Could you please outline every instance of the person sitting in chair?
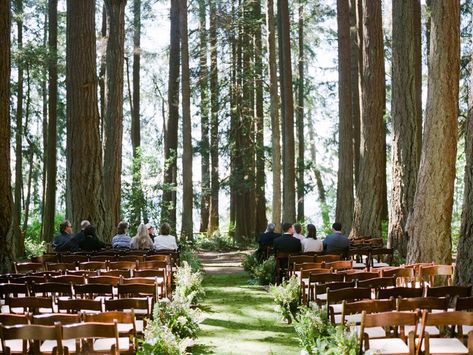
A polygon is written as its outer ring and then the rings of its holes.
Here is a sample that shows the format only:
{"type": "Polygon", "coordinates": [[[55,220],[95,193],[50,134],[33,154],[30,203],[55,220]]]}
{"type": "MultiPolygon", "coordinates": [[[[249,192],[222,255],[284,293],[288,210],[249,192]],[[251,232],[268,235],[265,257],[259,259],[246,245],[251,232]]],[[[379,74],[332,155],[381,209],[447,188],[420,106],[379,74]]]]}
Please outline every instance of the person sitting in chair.
{"type": "Polygon", "coordinates": [[[345,254],[348,252],[350,243],[348,238],[342,234],[341,229],[342,231],[342,226],[340,222],[335,222],[332,226],[333,233],[326,236],[323,242],[324,250],[326,253],[337,254],[345,254]]]}
{"type": "Polygon", "coordinates": [[[257,258],[260,260],[267,257],[266,253],[268,247],[272,247],[275,239],[281,236],[281,234],[275,232],[275,227],[276,227],[274,223],[269,223],[267,226],[266,231],[258,236],[258,240],[259,246],[258,250],[256,252],[257,258]]]}
{"type": "MultiPolygon", "coordinates": [[[[294,229],[292,223],[283,223],[282,226],[283,234],[279,237],[274,240],[273,244],[276,256],[278,252],[291,253],[301,253],[301,243],[299,239],[293,237],[294,229]]],[[[280,259],[280,267],[287,268],[287,264],[288,260],[287,259],[280,259]]]]}

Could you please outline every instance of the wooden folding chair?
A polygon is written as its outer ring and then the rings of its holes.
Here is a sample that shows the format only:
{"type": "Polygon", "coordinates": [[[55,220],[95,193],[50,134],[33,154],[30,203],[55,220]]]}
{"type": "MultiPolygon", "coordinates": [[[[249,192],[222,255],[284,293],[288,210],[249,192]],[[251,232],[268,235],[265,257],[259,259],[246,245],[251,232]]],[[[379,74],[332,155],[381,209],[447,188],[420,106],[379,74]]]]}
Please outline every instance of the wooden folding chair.
{"type": "MultiPolygon", "coordinates": [[[[24,324],[29,324],[31,319],[31,315],[29,313],[21,314],[0,313],[0,323],[4,326],[10,326],[24,324]]],[[[19,353],[23,352],[23,348],[27,348],[26,340],[24,341],[20,339],[11,339],[6,341],[6,346],[10,349],[11,353],[19,353]]],[[[0,353],[4,353],[3,350],[2,344],[0,341],[0,353]]]]}
{"type": "Polygon", "coordinates": [[[145,260],[145,256],[143,255],[131,255],[133,254],[127,255],[121,255],[117,256],[116,260],[119,261],[125,261],[140,262],[144,262],[145,260]]]}
{"type": "Polygon", "coordinates": [[[81,270],[106,270],[107,268],[107,262],[105,261],[88,261],[86,262],[79,262],[78,265],[78,269],[81,270]]]}
{"type": "Polygon", "coordinates": [[[4,283],[0,284],[0,298],[5,299],[12,297],[27,296],[29,295],[29,289],[27,284],[25,283],[4,283]]]}
{"type": "Polygon", "coordinates": [[[49,282],[44,283],[38,283],[40,284],[34,283],[32,285],[31,292],[31,296],[37,296],[39,295],[43,297],[52,297],[53,301],[60,297],[67,297],[72,298],[73,292],[71,283],[49,282]]]}
{"type": "Polygon", "coordinates": [[[336,272],[349,269],[352,269],[353,263],[353,261],[351,260],[338,260],[340,261],[325,262],[324,267],[324,268],[331,269],[331,270],[336,272]]]}
{"type": "Polygon", "coordinates": [[[401,287],[415,287],[415,268],[401,267],[395,267],[397,268],[381,269],[381,276],[386,277],[396,277],[396,286],[401,287]]]}
{"type": "Polygon", "coordinates": [[[339,289],[330,289],[330,285],[327,285],[326,292],[327,295],[326,300],[326,307],[328,311],[329,318],[335,325],[335,314],[342,314],[342,301],[350,302],[367,299],[371,299],[371,288],[352,287],[339,289]]]}
{"type": "Polygon", "coordinates": [[[380,277],[379,273],[375,271],[370,272],[366,271],[355,271],[357,272],[347,273],[345,275],[345,281],[349,282],[354,280],[359,281],[371,279],[380,277]]]}
{"type": "Polygon", "coordinates": [[[123,277],[127,278],[131,277],[131,270],[99,270],[99,272],[98,276],[108,276],[123,277]]]}
{"type": "Polygon", "coordinates": [[[24,313],[29,312],[33,314],[45,313],[49,313],[53,312],[53,301],[52,297],[30,297],[14,298],[10,298],[6,299],[6,303],[9,307],[10,313],[24,313]]]}
{"type": "Polygon", "coordinates": [[[319,283],[315,284],[314,291],[314,301],[317,305],[321,306],[326,304],[327,298],[327,290],[336,290],[346,288],[354,288],[356,285],[355,281],[350,282],[346,282],[340,281],[342,282],[337,282],[319,283]]]}
{"type": "Polygon", "coordinates": [[[121,277],[117,276],[105,276],[99,275],[101,276],[92,276],[88,278],[87,279],[87,283],[90,284],[105,284],[109,285],[116,286],[121,283],[121,277]]]}
{"type": "Polygon", "coordinates": [[[454,307],[455,303],[455,299],[459,297],[467,297],[471,295],[471,291],[472,289],[471,285],[469,286],[443,286],[433,287],[427,286],[426,296],[437,297],[449,297],[450,301],[450,307],[454,307]]]}
{"type": "Polygon", "coordinates": [[[454,272],[454,269],[452,265],[434,265],[432,266],[421,266],[419,270],[419,274],[421,287],[430,286],[435,286],[441,277],[445,279],[446,278],[447,283],[448,287],[452,285],[452,280],[454,272]]]}
{"type": "Polygon", "coordinates": [[[393,249],[389,248],[384,248],[380,247],[382,248],[374,248],[370,250],[370,267],[374,268],[387,267],[391,265],[393,260],[393,249]]]}
{"type": "Polygon", "coordinates": [[[54,276],[49,279],[49,281],[54,282],[60,283],[79,284],[85,284],[86,282],[86,277],[82,275],[71,275],[67,274],[67,275],[54,276]]]}
{"type": "Polygon", "coordinates": [[[57,263],[59,259],[59,255],[56,253],[52,253],[54,254],[44,254],[40,256],[32,256],[30,261],[36,263],[40,263],[44,264],[49,263],[57,263]]]}
{"type": "Polygon", "coordinates": [[[374,278],[365,280],[357,281],[357,287],[367,287],[372,289],[373,294],[373,298],[377,298],[377,294],[381,288],[382,289],[391,288],[396,286],[396,278],[394,277],[378,277],[374,278]]]}
{"type": "Polygon", "coordinates": [[[315,262],[323,262],[328,263],[342,260],[342,256],[339,254],[327,254],[325,255],[316,255],[314,261],[315,262]]]}
{"type": "Polygon", "coordinates": [[[87,262],[88,260],[89,259],[87,255],[73,254],[61,254],[61,258],[60,258],[62,263],[76,263],[76,264],[80,262],[87,262]]]}
{"type": "Polygon", "coordinates": [[[45,264],[48,271],[58,271],[75,270],[76,268],[76,263],[53,263],[49,262],[45,264]]]}
{"type": "Polygon", "coordinates": [[[20,262],[14,262],[14,268],[16,273],[28,273],[40,271],[44,271],[44,267],[43,263],[28,262],[24,262],[18,263],[20,262]]]}
{"type": "Polygon", "coordinates": [[[105,302],[105,311],[123,311],[128,312],[132,311],[134,313],[136,320],[136,329],[137,333],[142,335],[143,331],[146,326],[146,320],[151,319],[152,315],[152,309],[148,300],[143,298],[119,298],[121,299],[107,300],[105,302]]]}
{"type": "Polygon", "coordinates": [[[69,299],[65,300],[59,299],[57,304],[58,312],[73,313],[83,312],[87,311],[88,312],[101,312],[103,309],[101,300],[83,299],[69,299]]]}
{"type": "MultiPolygon", "coordinates": [[[[86,354],[93,353],[99,353],[119,355],[120,353],[119,339],[117,321],[113,321],[113,323],[99,323],[95,322],[79,323],[68,325],[64,325],[62,328],[62,341],[75,339],[75,349],[71,352],[76,352],[80,349],[81,352],[86,354]],[[111,339],[112,341],[106,343],[106,347],[102,346],[103,342],[102,339],[111,339]]],[[[69,353],[71,349],[64,347],[65,352],[69,353]]]]}
{"type": "Polygon", "coordinates": [[[422,297],[424,292],[423,288],[396,287],[392,287],[394,288],[390,288],[380,289],[377,295],[378,299],[385,299],[393,297],[394,298],[400,297],[407,298],[422,297]]]}
{"type": "Polygon", "coordinates": [[[136,269],[137,267],[137,261],[128,261],[120,260],[122,261],[117,261],[109,262],[108,265],[109,270],[129,270],[136,269]]]}
{"type": "Polygon", "coordinates": [[[90,299],[103,298],[109,298],[107,297],[113,298],[113,286],[110,284],[103,284],[96,283],[92,284],[87,284],[81,285],[77,284],[73,285],[74,293],[77,298],[86,298],[90,299]]]}
{"type": "Polygon", "coordinates": [[[160,297],[169,297],[171,290],[172,281],[171,277],[166,270],[162,269],[149,269],[145,270],[133,270],[133,277],[139,277],[137,278],[145,277],[147,278],[152,277],[156,279],[156,284],[158,288],[160,297]]]}
{"type": "MultiPolygon", "coordinates": [[[[308,283],[308,295],[307,304],[309,305],[310,302],[316,302],[317,295],[316,292],[316,286],[328,283],[335,282],[343,282],[344,278],[344,274],[333,274],[328,269],[326,273],[313,273],[309,274],[308,283]]],[[[326,292],[319,288],[319,291],[323,293],[326,292]]],[[[354,281],[352,284],[355,285],[354,281]]]]}

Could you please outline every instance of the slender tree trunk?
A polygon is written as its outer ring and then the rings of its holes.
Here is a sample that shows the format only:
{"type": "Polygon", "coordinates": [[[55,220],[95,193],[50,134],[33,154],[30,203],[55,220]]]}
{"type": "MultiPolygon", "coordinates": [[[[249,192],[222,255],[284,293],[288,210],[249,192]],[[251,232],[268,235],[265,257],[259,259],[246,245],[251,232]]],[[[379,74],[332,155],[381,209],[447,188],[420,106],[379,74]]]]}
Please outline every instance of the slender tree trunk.
{"type": "Polygon", "coordinates": [[[67,162],[68,216],[73,224],[74,229],[79,229],[80,220],[86,219],[97,225],[97,233],[101,236],[103,229],[103,216],[110,211],[105,211],[102,199],[102,166],[101,147],[99,129],[99,118],[97,92],[96,59],[95,14],[95,2],[91,0],[76,1],[67,0],[67,9],[66,77],[67,99],[67,145],[66,154],[67,162]]]}
{"type": "Polygon", "coordinates": [[[354,208],[354,218],[351,235],[354,239],[360,236],[370,236],[374,237],[381,236],[381,222],[383,203],[383,176],[382,172],[385,168],[383,156],[384,152],[384,122],[383,118],[384,110],[384,53],[382,29],[381,2],[367,0],[363,0],[362,5],[363,38],[362,45],[363,51],[362,55],[361,96],[362,101],[361,120],[361,146],[359,179],[356,191],[356,196],[354,208]]]}
{"type": "Polygon", "coordinates": [[[352,74],[350,50],[351,43],[350,42],[349,0],[337,0],[338,43],[338,56],[339,86],[338,90],[339,94],[339,162],[337,187],[336,220],[342,224],[342,232],[346,235],[350,232],[353,215],[353,206],[354,202],[353,191],[353,178],[354,174],[353,167],[353,148],[352,109],[352,74]]]}
{"type": "Polygon", "coordinates": [[[169,72],[168,93],[168,116],[165,123],[164,154],[164,182],[163,201],[161,212],[161,221],[170,223],[173,230],[176,228],[176,196],[177,164],[178,132],[179,108],[179,80],[180,58],[179,8],[179,0],[171,0],[171,13],[170,17],[171,21],[170,36],[169,72]]]}
{"type": "Polygon", "coordinates": [[[256,130],[255,138],[256,160],[256,215],[255,236],[265,230],[267,224],[266,209],[265,186],[265,173],[264,118],[263,75],[262,19],[261,8],[261,0],[253,2],[255,21],[256,19],[255,28],[255,86],[256,130]]]}
{"type": "Polygon", "coordinates": [[[104,165],[103,169],[104,175],[104,205],[107,212],[104,216],[104,229],[103,240],[110,241],[120,220],[122,156],[123,122],[124,53],[125,17],[125,12],[126,0],[105,0],[105,4],[107,15],[107,26],[109,30],[109,35],[107,39],[105,83],[105,107],[104,128],[104,165]]]}
{"type": "MultiPolygon", "coordinates": [[[[107,58],[106,54],[106,50],[102,50],[100,57],[99,80],[100,119],[100,127],[101,141],[103,141],[104,129],[104,121],[106,114],[106,90],[105,86],[106,74],[106,62],[107,58]]],[[[102,41],[107,41],[107,11],[105,1],[102,8],[102,14],[101,29],[100,33],[102,41]]]]}
{"type": "Polygon", "coordinates": [[[11,262],[14,257],[14,237],[12,225],[13,213],[13,198],[11,188],[10,149],[10,114],[9,110],[10,92],[10,49],[11,43],[10,36],[11,30],[10,7],[10,0],[0,1],[0,192],[2,196],[0,200],[0,232],[0,268],[2,273],[8,272],[10,268],[11,262]]]}
{"type": "Polygon", "coordinates": [[[392,50],[393,54],[392,73],[392,104],[391,113],[393,125],[392,164],[391,218],[390,218],[388,246],[396,250],[405,258],[407,254],[407,241],[404,228],[409,214],[413,207],[416,183],[420,157],[422,136],[421,65],[421,37],[420,28],[421,24],[420,1],[416,0],[403,0],[401,1],[393,1],[393,27],[392,50]]]}
{"type": "MultiPolygon", "coordinates": [[[[27,163],[29,167],[26,189],[26,195],[23,196],[24,200],[23,207],[24,205],[24,212],[23,225],[21,229],[22,236],[24,236],[26,232],[28,224],[29,215],[31,198],[31,188],[33,173],[35,169],[34,164],[34,153],[35,149],[34,144],[31,139],[29,135],[29,125],[31,101],[31,79],[29,67],[29,63],[25,63],[26,75],[26,84],[27,88],[26,95],[25,120],[23,129],[22,134],[25,138],[28,144],[28,156],[27,163]]],[[[20,255],[24,255],[24,238],[20,245],[20,255]]]]}
{"type": "Polygon", "coordinates": [[[181,235],[186,240],[192,240],[193,234],[193,197],[192,174],[192,131],[190,107],[190,85],[188,35],[187,14],[187,0],[180,0],[180,22],[181,44],[182,95],[182,118],[183,122],[182,127],[183,146],[182,167],[183,190],[182,225],[182,230],[181,235]]]}
{"type": "Polygon", "coordinates": [[[48,107],[49,117],[47,127],[46,162],[46,175],[45,200],[42,230],[42,239],[47,242],[52,238],[54,231],[56,197],[57,155],[57,111],[58,89],[57,54],[57,0],[49,0],[48,7],[49,27],[48,50],[49,53],[48,58],[48,107]]]}
{"type": "Polygon", "coordinates": [[[300,221],[304,220],[304,206],[305,186],[304,182],[305,166],[304,152],[305,148],[304,141],[304,105],[305,89],[304,82],[305,78],[304,71],[305,62],[304,53],[304,0],[299,0],[298,40],[298,47],[299,51],[298,64],[298,75],[299,75],[297,88],[298,96],[298,102],[296,112],[297,139],[298,143],[297,174],[297,220],[300,221]]]}
{"type": "Polygon", "coordinates": [[[272,206],[272,220],[276,225],[276,230],[280,230],[281,216],[281,145],[279,111],[279,99],[278,92],[277,69],[276,50],[273,0],[267,0],[267,34],[269,62],[270,96],[271,127],[272,135],[272,179],[273,183],[272,206]]]}
{"type": "Polygon", "coordinates": [[[199,60],[199,78],[200,100],[201,132],[201,142],[200,146],[201,158],[201,174],[202,178],[201,193],[200,228],[201,233],[207,232],[209,218],[210,198],[210,171],[209,138],[209,103],[208,80],[208,70],[207,55],[208,53],[206,19],[206,0],[199,0],[199,60]]]}
{"type": "Polygon", "coordinates": [[[282,108],[283,134],[283,208],[283,214],[282,221],[291,223],[296,220],[295,203],[295,164],[294,129],[294,111],[293,102],[292,79],[291,51],[290,44],[290,26],[288,4],[288,0],[278,0],[278,10],[280,46],[280,71],[282,98],[284,104],[282,108]]]}
{"type": "MultiPolygon", "coordinates": [[[[15,183],[14,188],[15,206],[13,224],[19,226],[21,225],[22,198],[23,180],[23,113],[23,108],[24,92],[23,88],[24,76],[24,62],[23,55],[20,54],[18,64],[17,98],[16,122],[15,139],[15,183]]],[[[17,46],[20,53],[23,51],[23,0],[15,0],[16,9],[17,37],[17,46]]],[[[17,236],[18,240],[15,252],[17,256],[23,256],[24,252],[24,236],[22,232],[17,236]]]]}
{"type": "MultiPolygon", "coordinates": [[[[456,261],[455,276],[455,283],[459,285],[468,285],[473,283],[473,194],[473,95],[470,90],[468,101],[468,112],[465,137],[465,153],[466,159],[464,179],[464,196],[462,214],[460,236],[456,261]]],[[[473,62],[470,60],[470,89],[473,85],[473,71],[471,71],[473,67],[473,62]]]]}
{"type": "MultiPolygon", "coordinates": [[[[350,35],[351,43],[350,41],[351,58],[351,91],[352,97],[351,101],[352,119],[352,136],[353,146],[352,153],[353,157],[354,179],[354,186],[356,186],[358,178],[360,151],[360,104],[359,81],[360,77],[359,64],[361,56],[361,41],[359,26],[359,21],[357,24],[357,4],[362,0],[350,0],[350,35]]],[[[349,224],[351,227],[351,220],[349,224]]]]}
{"type": "Polygon", "coordinates": [[[407,262],[420,262],[451,263],[451,224],[453,201],[457,139],[457,124],[460,58],[459,34],[460,20],[460,5],[458,0],[446,1],[436,1],[432,3],[431,32],[431,50],[429,62],[433,70],[429,71],[429,76],[424,136],[416,189],[413,212],[408,218],[406,229],[408,234],[408,245],[407,262]]]}
{"type": "Polygon", "coordinates": [[[217,23],[216,0],[210,0],[210,26],[209,30],[210,52],[210,106],[211,111],[210,134],[211,175],[211,194],[210,203],[209,222],[207,230],[209,236],[219,229],[219,192],[220,188],[219,175],[219,154],[218,150],[219,146],[218,128],[219,122],[218,118],[219,104],[218,70],[217,55],[217,23]]]}
{"type": "MultiPolygon", "coordinates": [[[[42,177],[41,186],[41,198],[40,213],[43,229],[44,221],[46,194],[47,165],[47,140],[48,118],[48,97],[47,88],[48,66],[47,60],[43,65],[43,72],[41,76],[41,86],[42,108],[42,145],[43,157],[40,156],[40,161],[42,158],[42,169],[41,173],[42,177]]],[[[43,47],[48,49],[48,33],[49,29],[48,22],[48,12],[49,4],[44,13],[43,32],[43,47]]],[[[51,238],[43,238],[43,231],[41,230],[40,238],[47,242],[51,238]]]]}

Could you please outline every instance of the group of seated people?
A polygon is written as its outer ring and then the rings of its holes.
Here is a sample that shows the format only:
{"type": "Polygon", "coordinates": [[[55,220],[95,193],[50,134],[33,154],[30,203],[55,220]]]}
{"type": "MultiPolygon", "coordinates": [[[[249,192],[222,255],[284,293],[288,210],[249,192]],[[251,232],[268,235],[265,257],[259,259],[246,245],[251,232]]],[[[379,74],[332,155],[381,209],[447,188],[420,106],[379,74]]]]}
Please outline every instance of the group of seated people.
{"type": "MultiPolygon", "coordinates": [[[[170,235],[171,229],[169,223],[162,223],[160,230],[160,235],[156,236],[154,227],[151,223],[146,224],[142,223],[138,227],[136,235],[132,237],[128,234],[129,224],[123,221],[117,225],[117,233],[112,239],[111,243],[113,248],[122,249],[142,249],[165,250],[177,250],[178,246],[176,240],[176,236],[170,235]]],[[[61,252],[94,251],[105,248],[106,244],[97,237],[96,227],[87,220],[83,220],[80,224],[81,230],[74,235],[71,222],[65,219],[60,225],[60,234],[54,236],[52,244],[54,251],[61,252]]]]}
{"type": "Polygon", "coordinates": [[[316,232],[316,227],[312,224],[307,224],[307,234],[305,237],[302,233],[302,226],[298,223],[294,224],[290,223],[281,223],[282,234],[275,232],[275,223],[268,224],[266,231],[258,237],[258,241],[259,245],[258,254],[262,255],[268,247],[272,247],[274,251],[294,253],[305,252],[317,252],[324,251],[327,253],[346,253],[349,248],[350,242],[348,238],[341,233],[342,226],[338,221],[332,224],[332,233],[326,236],[323,241],[317,239],[316,232]]]}

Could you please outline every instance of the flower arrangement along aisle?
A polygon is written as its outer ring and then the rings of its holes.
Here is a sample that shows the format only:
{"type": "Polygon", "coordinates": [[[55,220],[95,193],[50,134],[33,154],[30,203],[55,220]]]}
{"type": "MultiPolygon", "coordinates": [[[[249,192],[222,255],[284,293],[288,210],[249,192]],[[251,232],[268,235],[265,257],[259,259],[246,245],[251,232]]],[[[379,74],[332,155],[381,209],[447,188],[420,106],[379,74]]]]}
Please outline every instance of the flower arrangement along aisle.
{"type": "Polygon", "coordinates": [[[177,355],[186,354],[186,349],[193,345],[193,339],[195,339],[199,330],[199,324],[203,321],[202,312],[197,308],[198,301],[202,299],[204,292],[202,285],[202,274],[198,271],[194,273],[187,262],[183,262],[183,265],[177,268],[175,276],[176,285],[172,300],[165,298],[156,302],[153,311],[153,319],[148,322],[144,332],[145,337],[137,353],[139,355],[151,355],[158,354],[177,355]]]}
{"type": "Polygon", "coordinates": [[[290,281],[283,280],[282,284],[277,286],[270,286],[270,292],[272,295],[276,304],[275,308],[290,325],[295,318],[298,310],[300,298],[300,285],[299,280],[295,275],[288,280],[290,281]]]}

